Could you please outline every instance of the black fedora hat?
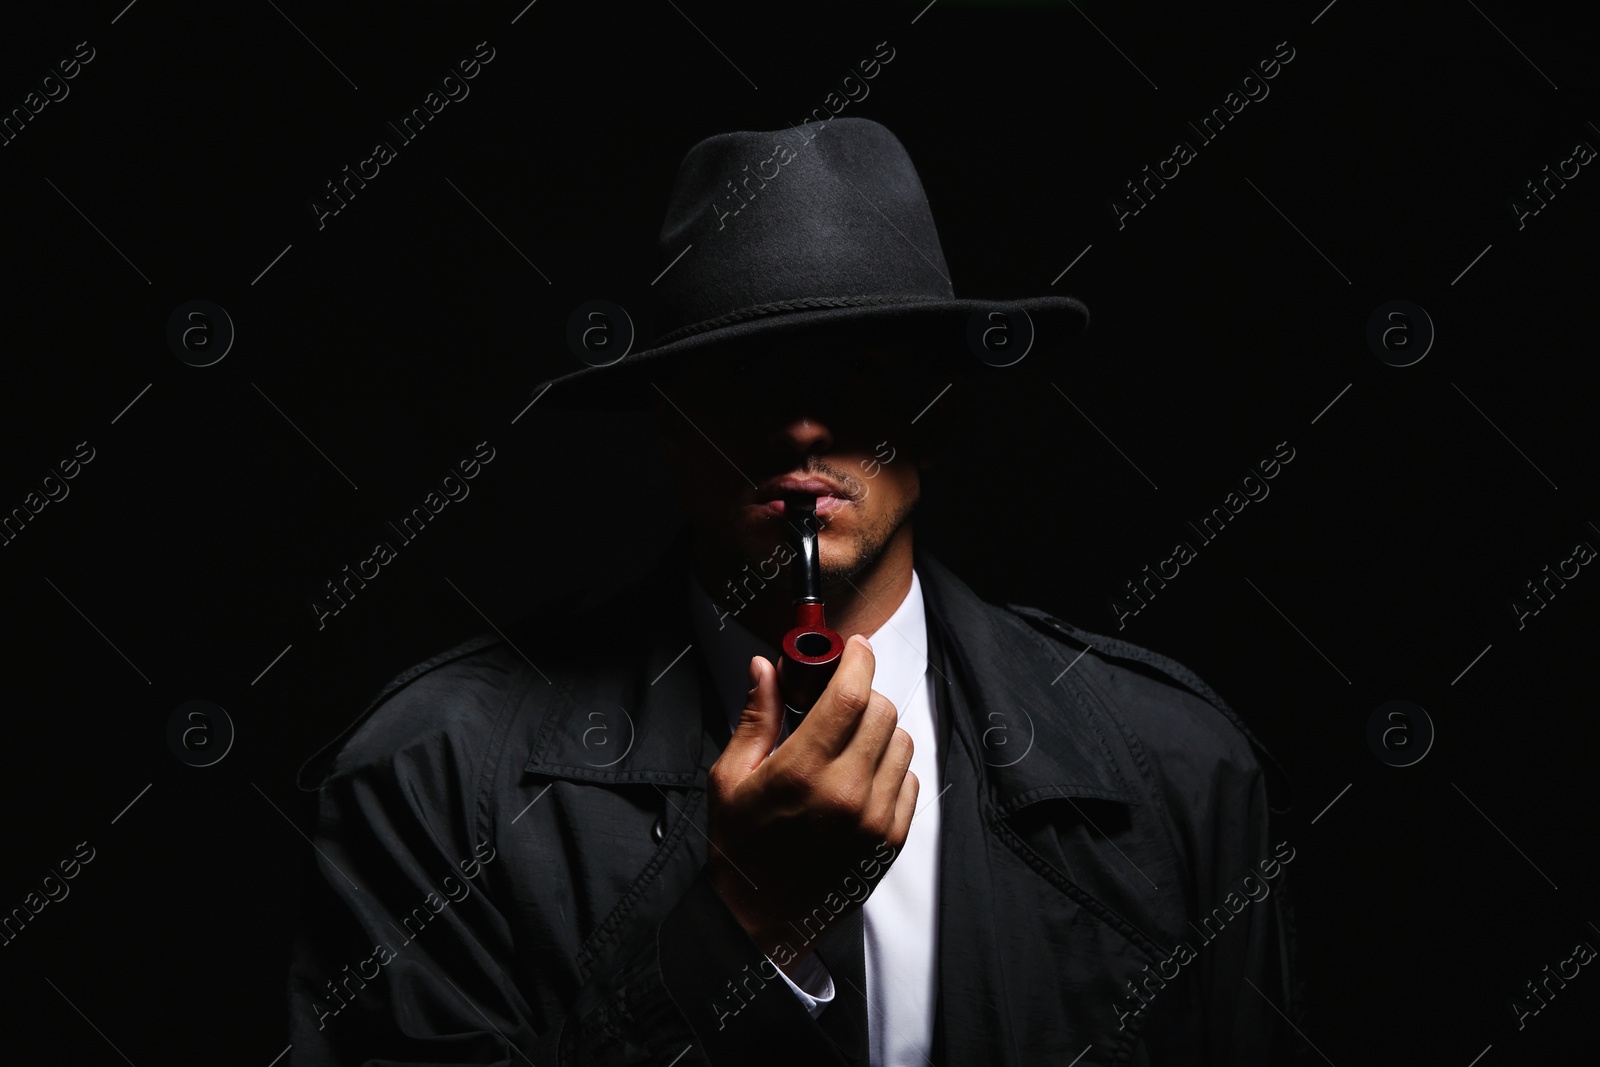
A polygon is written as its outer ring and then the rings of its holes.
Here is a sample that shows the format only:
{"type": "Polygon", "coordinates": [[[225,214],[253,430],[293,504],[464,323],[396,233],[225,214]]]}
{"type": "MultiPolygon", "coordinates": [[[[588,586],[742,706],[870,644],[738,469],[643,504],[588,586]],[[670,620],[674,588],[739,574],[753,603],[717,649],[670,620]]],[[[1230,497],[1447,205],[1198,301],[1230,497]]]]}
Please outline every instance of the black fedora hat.
{"type": "Polygon", "coordinates": [[[774,132],[734,132],[711,136],[691,148],[680,165],[658,240],[663,270],[651,287],[655,334],[649,346],[633,345],[633,324],[622,308],[601,300],[582,305],[569,318],[566,347],[587,366],[535,386],[535,395],[561,407],[635,408],[645,403],[650,384],[690,357],[739,351],[758,355],[765,343],[803,337],[835,351],[839,341],[897,346],[917,360],[973,372],[1049,359],[1088,324],[1088,309],[1074,297],[1055,295],[1009,300],[956,299],[927,199],[909,155],[894,134],[876,121],[851,116],[774,132]]]}

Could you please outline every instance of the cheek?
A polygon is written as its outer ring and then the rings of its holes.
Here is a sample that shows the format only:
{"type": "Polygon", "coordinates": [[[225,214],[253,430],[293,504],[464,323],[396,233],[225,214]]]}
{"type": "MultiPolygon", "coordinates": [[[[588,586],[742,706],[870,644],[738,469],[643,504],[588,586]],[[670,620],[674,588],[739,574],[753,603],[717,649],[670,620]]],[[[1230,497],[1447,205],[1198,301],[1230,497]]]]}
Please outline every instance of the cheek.
{"type": "Polygon", "coordinates": [[[867,494],[863,502],[863,507],[868,516],[877,519],[888,518],[904,512],[918,498],[920,491],[920,474],[913,465],[902,459],[881,468],[877,477],[865,482],[867,494]]]}

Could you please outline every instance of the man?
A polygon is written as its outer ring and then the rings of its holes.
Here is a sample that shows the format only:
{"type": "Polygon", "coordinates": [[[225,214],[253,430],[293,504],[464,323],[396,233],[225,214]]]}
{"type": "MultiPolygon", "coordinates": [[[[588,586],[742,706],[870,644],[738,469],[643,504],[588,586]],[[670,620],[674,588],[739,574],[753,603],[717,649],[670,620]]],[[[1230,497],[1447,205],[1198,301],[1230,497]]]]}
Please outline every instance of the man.
{"type": "Polygon", "coordinates": [[[583,611],[523,621],[405,671],[301,775],[320,794],[316,868],[290,980],[296,1063],[473,1064],[1251,1064],[1287,1061],[1297,1007],[1285,873],[1295,851],[1273,820],[1287,806],[1281,774],[1219,697],[1181,666],[1136,646],[1078,630],[1033,609],[988,605],[914,543],[912,517],[924,473],[950,443],[954,403],[942,387],[1059,344],[1087,322],[1082,304],[1064,296],[1014,302],[955,300],[920,182],[901,144],[877,122],[840,118],[822,130],[718,135],[694,147],[682,164],[662,232],[663,261],[655,346],[556,380],[551,400],[648,407],[676,474],[689,529],[646,581],[583,611]],[[827,623],[847,640],[834,677],[806,715],[785,714],[773,661],[790,621],[788,528],[792,493],[816,495],[827,623]]]}

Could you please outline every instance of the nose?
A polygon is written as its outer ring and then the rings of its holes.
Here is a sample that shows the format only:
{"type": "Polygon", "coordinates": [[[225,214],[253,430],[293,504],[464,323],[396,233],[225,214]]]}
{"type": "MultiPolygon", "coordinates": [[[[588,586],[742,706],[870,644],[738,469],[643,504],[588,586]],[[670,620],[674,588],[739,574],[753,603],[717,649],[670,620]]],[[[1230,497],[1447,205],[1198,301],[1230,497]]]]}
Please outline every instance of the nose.
{"type": "Polygon", "coordinates": [[[780,417],[770,436],[770,445],[787,458],[801,458],[811,455],[821,455],[830,452],[834,445],[834,434],[829,424],[814,409],[787,414],[780,417]]]}

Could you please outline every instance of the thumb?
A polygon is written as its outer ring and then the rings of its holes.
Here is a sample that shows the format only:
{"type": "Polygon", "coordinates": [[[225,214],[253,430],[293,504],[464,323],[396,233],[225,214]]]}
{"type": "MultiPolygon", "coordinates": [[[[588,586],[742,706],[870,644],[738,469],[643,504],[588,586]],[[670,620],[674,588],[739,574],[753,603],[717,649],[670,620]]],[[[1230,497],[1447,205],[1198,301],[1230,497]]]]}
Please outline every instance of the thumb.
{"type": "Polygon", "coordinates": [[[753,656],[750,663],[750,678],[752,685],[745,707],[722,756],[738,770],[741,778],[756,769],[775,748],[781,728],[783,709],[778,689],[776,670],[772,663],[763,656],[753,656]]]}

